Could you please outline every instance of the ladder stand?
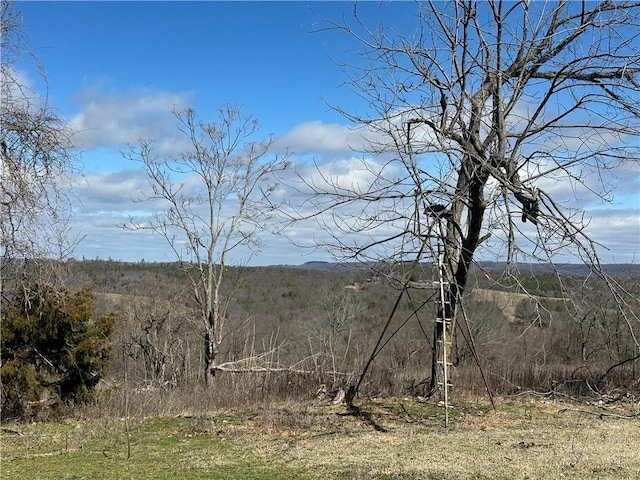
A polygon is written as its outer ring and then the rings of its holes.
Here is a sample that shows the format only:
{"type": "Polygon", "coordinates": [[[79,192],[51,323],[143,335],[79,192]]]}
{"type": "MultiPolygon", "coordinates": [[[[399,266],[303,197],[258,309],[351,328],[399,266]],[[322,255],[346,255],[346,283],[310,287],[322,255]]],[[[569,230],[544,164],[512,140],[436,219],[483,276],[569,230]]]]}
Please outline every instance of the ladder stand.
{"type": "Polygon", "coordinates": [[[445,421],[445,427],[447,427],[449,422],[449,389],[453,387],[449,375],[452,364],[450,361],[450,353],[452,344],[451,339],[452,314],[450,301],[447,295],[447,291],[449,286],[449,281],[445,263],[444,238],[437,236],[437,259],[438,281],[434,283],[439,290],[436,299],[437,310],[435,322],[436,322],[436,329],[440,329],[441,333],[440,338],[437,339],[438,354],[437,363],[441,366],[442,376],[441,380],[437,384],[442,387],[445,421]]]}

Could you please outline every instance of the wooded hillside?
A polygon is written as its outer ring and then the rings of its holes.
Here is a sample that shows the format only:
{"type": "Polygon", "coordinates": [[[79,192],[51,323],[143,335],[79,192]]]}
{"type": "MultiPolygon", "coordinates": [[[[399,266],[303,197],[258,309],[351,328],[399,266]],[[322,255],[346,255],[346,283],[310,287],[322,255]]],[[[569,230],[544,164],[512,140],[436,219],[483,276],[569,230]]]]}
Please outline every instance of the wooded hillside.
{"type": "MultiPolygon", "coordinates": [[[[244,402],[268,398],[313,397],[321,386],[329,393],[354,383],[365,366],[397,300],[398,291],[391,279],[402,273],[402,266],[380,268],[315,264],[303,266],[278,266],[231,269],[230,276],[242,278],[233,294],[225,323],[216,381],[220,385],[208,397],[217,404],[244,402]]],[[[640,391],[640,359],[634,349],[633,335],[638,335],[637,326],[629,325],[602,283],[595,277],[572,276],[561,279],[549,273],[524,274],[509,285],[500,271],[477,269],[465,298],[464,310],[492,393],[511,394],[528,391],[569,396],[617,395],[640,391]],[[568,301],[567,291],[573,292],[579,303],[568,301]]],[[[137,391],[189,391],[201,381],[200,359],[203,354],[198,325],[193,318],[193,300],[180,264],[126,263],[111,261],[79,261],[67,263],[68,283],[75,288],[89,285],[97,295],[100,312],[118,311],[122,319],[115,332],[110,380],[103,388],[125,384],[137,391]]],[[[361,387],[361,395],[427,395],[435,308],[430,288],[414,288],[398,306],[379,352],[361,387]]],[[[471,338],[465,322],[460,319],[453,357],[453,391],[482,394],[486,390],[470,345],[471,338]]],[[[435,273],[425,265],[413,275],[414,285],[430,285],[435,273]]],[[[619,273],[618,281],[638,299],[638,277],[619,273]]],[[[638,312],[638,304],[626,306],[638,312]]]]}

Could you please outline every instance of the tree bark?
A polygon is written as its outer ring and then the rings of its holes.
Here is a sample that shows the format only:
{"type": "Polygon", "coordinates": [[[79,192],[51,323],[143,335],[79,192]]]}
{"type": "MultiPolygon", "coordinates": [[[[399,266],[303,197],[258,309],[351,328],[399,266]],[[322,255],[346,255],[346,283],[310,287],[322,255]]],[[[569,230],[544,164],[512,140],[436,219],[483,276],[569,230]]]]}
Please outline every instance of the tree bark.
{"type": "Polygon", "coordinates": [[[210,388],[213,384],[216,370],[216,361],[218,349],[215,337],[207,328],[204,337],[205,356],[204,361],[205,368],[204,371],[204,378],[206,386],[210,388]]]}

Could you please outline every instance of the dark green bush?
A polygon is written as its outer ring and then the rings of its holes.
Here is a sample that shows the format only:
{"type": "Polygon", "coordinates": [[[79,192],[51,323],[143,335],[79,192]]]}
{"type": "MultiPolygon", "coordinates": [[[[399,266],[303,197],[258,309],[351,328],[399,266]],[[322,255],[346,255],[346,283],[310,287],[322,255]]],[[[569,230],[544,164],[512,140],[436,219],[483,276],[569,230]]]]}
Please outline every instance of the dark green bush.
{"type": "Polygon", "coordinates": [[[2,339],[1,351],[2,365],[0,372],[2,383],[2,418],[10,417],[27,418],[43,411],[54,410],[66,404],[76,404],[91,400],[95,387],[106,372],[109,362],[110,338],[115,326],[116,315],[111,313],[95,318],[95,295],[87,288],[76,292],[47,290],[41,291],[35,288],[25,292],[3,312],[1,329],[2,339]]]}

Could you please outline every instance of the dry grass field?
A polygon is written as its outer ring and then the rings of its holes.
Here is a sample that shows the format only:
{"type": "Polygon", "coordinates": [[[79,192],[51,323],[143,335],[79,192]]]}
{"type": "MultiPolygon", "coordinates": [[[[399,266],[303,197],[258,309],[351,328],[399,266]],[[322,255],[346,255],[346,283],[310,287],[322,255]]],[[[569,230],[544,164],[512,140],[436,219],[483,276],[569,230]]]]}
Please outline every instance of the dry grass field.
{"type": "Polygon", "coordinates": [[[3,425],[1,479],[122,479],[126,478],[319,479],[627,479],[640,478],[640,403],[628,401],[605,405],[576,404],[557,401],[518,398],[497,400],[497,411],[492,410],[485,399],[466,399],[454,402],[449,428],[444,429],[442,410],[431,402],[408,399],[390,399],[359,401],[360,414],[348,413],[344,407],[314,403],[274,403],[243,409],[130,420],[130,439],[128,443],[124,418],[21,425],[3,425]]]}

